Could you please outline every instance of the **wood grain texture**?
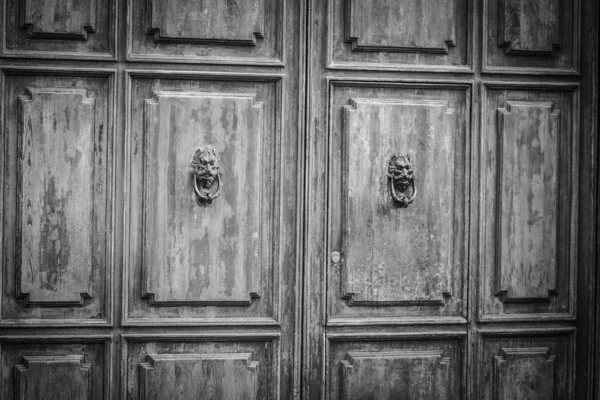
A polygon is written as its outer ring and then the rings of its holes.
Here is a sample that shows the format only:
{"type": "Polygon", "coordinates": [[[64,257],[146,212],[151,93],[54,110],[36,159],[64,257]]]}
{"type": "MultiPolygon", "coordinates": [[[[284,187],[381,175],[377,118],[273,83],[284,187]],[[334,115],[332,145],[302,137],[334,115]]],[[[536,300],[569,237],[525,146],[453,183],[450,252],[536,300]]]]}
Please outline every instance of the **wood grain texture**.
{"type": "Polygon", "coordinates": [[[443,357],[442,350],[432,351],[407,350],[403,351],[375,352],[349,352],[346,359],[340,362],[341,370],[341,378],[340,399],[396,399],[400,398],[409,399],[450,399],[450,393],[446,390],[449,383],[450,365],[451,360],[447,357],[443,357]]]}
{"type": "Polygon", "coordinates": [[[505,108],[498,109],[498,141],[501,151],[498,160],[498,173],[501,177],[498,181],[499,211],[498,218],[498,265],[498,294],[504,302],[548,300],[548,296],[556,294],[557,201],[560,188],[558,187],[559,165],[557,150],[561,133],[559,129],[560,110],[556,109],[552,102],[524,102],[508,101],[505,108]]]}
{"type": "Polygon", "coordinates": [[[345,257],[342,267],[343,284],[342,295],[350,304],[357,306],[402,304],[431,305],[444,305],[444,297],[451,296],[452,241],[452,212],[454,164],[454,132],[450,130],[454,123],[454,110],[443,100],[383,100],[353,98],[344,110],[344,169],[341,176],[345,198],[344,244],[343,253],[345,257]],[[413,160],[418,193],[416,201],[404,209],[393,204],[388,183],[387,169],[390,156],[406,154],[413,160]]]}
{"type": "Polygon", "coordinates": [[[129,14],[127,56],[131,61],[168,62],[251,65],[275,65],[282,66],[283,56],[285,20],[282,16],[284,9],[283,2],[276,0],[230,0],[226,1],[214,0],[179,0],[169,1],[133,0],[127,4],[129,14]]]}
{"type": "Polygon", "coordinates": [[[3,37],[2,46],[0,53],[3,57],[38,57],[58,59],[101,59],[108,60],[115,59],[116,43],[115,29],[117,21],[116,17],[117,13],[116,7],[118,0],[92,0],[88,1],[70,0],[5,0],[4,27],[6,33],[3,37]]]}
{"type": "Polygon", "coordinates": [[[455,7],[454,0],[444,0],[437,2],[421,0],[405,3],[392,0],[378,0],[367,2],[356,0],[347,0],[346,31],[346,41],[351,42],[353,51],[390,51],[436,53],[448,54],[448,47],[455,47],[455,27],[456,19],[454,15],[455,7]]]}
{"type": "Polygon", "coordinates": [[[520,399],[543,400],[556,398],[554,393],[555,383],[555,356],[551,355],[549,347],[531,348],[502,348],[499,355],[494,357],[494,385],[495,399],[500,400],[520,399]]]}
{"type": "Polygon", "coordinates": [[[129,281],[126,305],[128,323],[211,324],[217,322],[229,324],[242,322],[277,324],[281,266],[277,261],[280,254],[288,254],[293,249],[281,246],[287,238],[278,233],[293,227],[288,210],[279,211],[281,190],[291,190],[292,181],[278,178],[294,167],[279,158],[281,141],[276,103],[281,93],[279,78],[227,79],[216,76],[202,76],[177,79],[159,79],[155,75],[132,79],[130,157],[128,164],[132,174],[128,185],[131,189],[129,213],[130,227],[126,269],[129,281]],[[192,157],[198,147],[214,147],[220,157],[222,194],[210,204],[199,205],[196,201],[191,172],[192,157]]]}
{"type": "Polygon", "coordinates": [[[261,254],[261,185],[262,144],[264,140],[262,104],[256,102],[253,94],[180,92],[158,91],[145,104],[145,167],[143,182],[145,187],[144,218],[144,260],[143,271],[145,278],[143,296],[151,299],[152,305],[249,305],[252,298],[260,297],[261,264],[265,258],[261,254]],[[220,156],[222,195],[211,204],[199,205],[194,199],[190,165],[195,149],[213,147],[220,156]]]}
{"type": "Polygon", "coordinates": [[[149,11],[149,22],[148,33],[153,33],[155,42],[192,43],[204,43],[238,45],[256,45],[256,41],[264,36],[264,0],[245,1],[237,0],[224,2],[216,0],[210,0],[199,2],[192,0],[179,0],[166,2],[147,0],[147,7],[149,11]]]}
{"type": "Polygon", "coordinates": [[[485,320],[500,319],[573,318],[574,277],[577,265],[574,258],[577,244],[576,230],[578,169],[574,163],[579,153],[577,137],[572,134],[578,130],[570,117],[577,114],[576,88],[568,86],[557,86],[544,89],[490,84],[485,89],[484,130],[482,146],[483,187],[481,228],[484,242],[480,256],[485,267],[481,318],[485,320]]]}
{"type": "Polygon", "coordinates": [[[84,3],[74,0],[20,0],[19,8],[21,23],[21,29],[27,29],[29,39],[83,40],[84,41],[88,39],[88,33],[94,33],[96,29],[96,0],[92,0],[86,3],[84,3]]]}
{"type": "Polygon", "coordinates": [[[329,194],[330,198],[330,252],[341,252],[340,263],[330,262],[332,272],[329,287],[332,309],[329,318],[385,317],[398,319],[436,315],[461,316],[461,280],[464,263],[464,234],[465,180],[460,178],[466,174],[465,157],[466,133],[464,122],[466,93],[464,89],[400,86],[354,85],[341,83],[333,86],[333,91],[331,139],[329,194]],[[417,197],[407,208],[400,208],[394,204],[389,187],[388,166],[391,155],[407,154],[413,162],[417,197]]]}
{"type": "Polygon", "coordinates": [[[63,77],[46,74],[33,77],[23,70],[5,75],[4,102],[6,115],[3,179],[4,196],[3,243],[3,288],[1,324],[15,325],[22,324],[107,324],[111,314],[110,297],[112,260],[111,217],[112,202],[113,140],[112,111],[109,105],[112,94],[112,73],[105,72],[91,75],[63,77]]]}
{"type": "Polygon", "coordinates": [[[122,398],[147,399],[146,400],[172,398],[176,400],[197,399],[278,399],[280,383],[279,339],[271,335],[245,331],[247,332],[194,335],[173,335],[141,336],[129,335],[125,337],[123,356],[127,372],[123,387],[122,398]]]}
{"type": "Polygon", "coordinates": [[[499,46],[505,48],[506,55],[545,55],[552,56],[555,49],[560,49],[560,0],[501,0],[499,4],[499,46]]]}
{"type": "Polygon", "coordinates": [[[502,332],[483,332],[478,341],[481,350],[477,359],[478,366],[476,373],[478,385],[475,396],[480,399],[485,400],[531,399],[536,400],[557,399],[566,400],[575,399],[573,382],[575,375],[573,330],[561,332],[549,330],[544,331],[538,328],[527,332],[513,332],[504,328],[502,332]]]}
{"type": "Polygon", "coordinates": [[[548,74],[573,75],[579,72],[579,60],[577,56],[580,46],[580,0],[502,0],[498,1],[484,0],[484,17],[483,59],[483,72],[500,72],[510,74],[530,74],[535,75],[548,74]]]}
{"type": "Polygon", "coordinates": [[[88,400],[92,398],[91,364],[85,363],[83,355],[66,355],[64,356],[23,356],[22,363],[15,366],[16,399],[22,400],[33,399],[74,399],[88,400]]]}
{"type": "Polygon", "coordinates": [[[94,117],[94,99],[89,97],[85,90],[50,88],[46,89],[28,89],[26,95],[20,98],[21,115],[19,126],[19,152],[21,156],[18,172],[18,180],[20,184],[19,202],[20,208],[18,232],[19,247],[17,254],[17,297],[23,298],[26,306],[32,305],[61,307],[84,304],[84,299],[92,297],[91,287],[92,271],[92,235],[93,179],[95,130],[94,117]]]}
{"type": "Polygon", "coordinates": [[[354,338],[330,337],[330,356],[328,377],[329,399],[370,399],[375,400],[383,399],[436,400],[461,398],[460,384],[462,351],[460,339],[416,338],[407,337],[402,340],[378,337],[382,331],[378,330],[368,340],[366,332],[356,334],[354,338]]]}
{"type": "Polygon", "coordinates": [[[10,400],[28,400],[32,399],[59,400],[109,400],[112,386],[111,369],[112,349],[110,336],[87,335],[83,336],[73,336],[64,332],[60,336],[49,334],[33,336],[29,335],[7,336],[6,333],[0,337],[0,398],[10,400]]]}
{"type": "Polygon", "coordinates": [[[326,32],[327,69],[373,70],[447,70],[469,72],[471,64],[470,40],[472,13],[468,0],[450,0],[428,1],[422,0],[407,2],[388,0],[363,1],[357,0],[333,0],[327,3],[328,10],[326,32]]]}
{"type": "Polygon", "coordinates": [[[213,399],[252,400],[257,398],[258,382],[257,383],[259,363],[251,360],[253,355],[249,353],[219,353],[215,354],[148,354],[146,362],[141,363],[140,399],[149,400],[160,400],[168,398],[175,400],[183,400],[192,398],[213,399]]]}

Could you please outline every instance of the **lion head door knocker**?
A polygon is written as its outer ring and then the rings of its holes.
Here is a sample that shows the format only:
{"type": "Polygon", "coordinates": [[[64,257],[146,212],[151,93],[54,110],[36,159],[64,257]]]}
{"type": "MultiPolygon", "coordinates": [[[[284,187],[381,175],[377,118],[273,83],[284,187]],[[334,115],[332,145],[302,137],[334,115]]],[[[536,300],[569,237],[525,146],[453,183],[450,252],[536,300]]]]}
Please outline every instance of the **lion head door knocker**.
{"type": "Polygon", "coordinates": [[[199,205],[208,205],[221,194],[220,161],[219,155],[214,148],[210,147],[196,149],[191,162],[191,172],[193,180],[196,200],[199,205]]]}
{"type": "Polygon", "coordinates": [[[403,209],[413,202],[417,194],[417,190],[414,179],[415,178],[414,174],[413,165],[408,155],[393,155],[390,160],[388,166],[388,178],[390,191],[394,204],[403,209]]]}

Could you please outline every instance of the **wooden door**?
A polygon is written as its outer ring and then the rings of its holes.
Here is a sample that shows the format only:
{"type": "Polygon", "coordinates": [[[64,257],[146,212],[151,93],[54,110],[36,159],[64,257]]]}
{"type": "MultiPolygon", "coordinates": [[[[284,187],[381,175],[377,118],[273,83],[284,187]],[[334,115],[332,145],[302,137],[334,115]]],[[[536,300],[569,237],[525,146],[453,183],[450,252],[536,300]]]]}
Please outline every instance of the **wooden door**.
{"type": "Polygon", "coordinates": [[[596,285],[597,143],[598,5],[592,0],[428,0],[251,0],[3,0],[0,21],[1,162],[0,399],[400,399],[588,399],[597,391],[594,363],[596,285]]]}
{"type": "Polygon", "coordinates": [[[0,323],[0,398],[5,399],[284,399],[297,397],[300,379],[299,240],[301,210],[303,91],[304,6],[300,2],[273,0],[237,1],[3,0],[1,64],[2,76],[2,273],[0,323]]]}
{"type": "Polygon", "coordinates": [[[592,336],[594,261],[595,176],[597,100],[597,4],[591,1],[470,1],[312,0],[309,15],[309,74],[308,135],[307,264],[304,351],[305,372],[303,390],[305,398],[358,399],[583,399],[593,395],[592,336]]]}

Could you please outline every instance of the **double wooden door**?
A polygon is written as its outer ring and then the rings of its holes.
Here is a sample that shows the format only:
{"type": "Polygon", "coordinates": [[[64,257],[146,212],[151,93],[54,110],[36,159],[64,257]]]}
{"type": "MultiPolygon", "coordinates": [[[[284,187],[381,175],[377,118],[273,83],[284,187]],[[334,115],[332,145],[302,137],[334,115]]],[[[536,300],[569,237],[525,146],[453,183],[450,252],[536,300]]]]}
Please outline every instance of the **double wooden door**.
{"type": "Polygon", "coordinates": [[[591,399],[594,393],[596,157],[598,6],[594,1],[352,0],[129,0],[3,0],[0,60],[2,101],[1,182],[0,398],[12,399],[418,399],[591,399]]]}

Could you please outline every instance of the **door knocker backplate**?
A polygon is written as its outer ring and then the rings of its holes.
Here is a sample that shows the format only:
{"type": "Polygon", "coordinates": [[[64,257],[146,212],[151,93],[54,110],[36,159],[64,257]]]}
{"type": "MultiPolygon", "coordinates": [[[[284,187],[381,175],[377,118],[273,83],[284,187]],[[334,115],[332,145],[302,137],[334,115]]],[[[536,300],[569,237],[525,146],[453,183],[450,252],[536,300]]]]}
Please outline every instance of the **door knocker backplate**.
{"type": "Polygon", "coordinates": [[[222,185],[220,175],[220,157],[214,148],[210,147],[198,148],[193,155],[191,163],[191,171],[193,182],[196,201],[200,205],[208,205],[221,194],[222,185]]]}
{"type": "Polygon", "coordinates": [[[403,209],[413,202],[417,194],[417,190],[414,179],[415,179],[414,168],[410,158],[408,155],[393,155],[390,160],[388,166],[388,178],[390,193],[393,201],[395,205],[403,209]]]}

